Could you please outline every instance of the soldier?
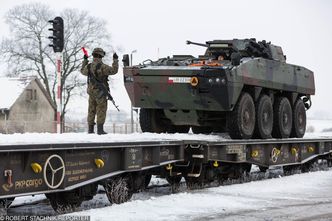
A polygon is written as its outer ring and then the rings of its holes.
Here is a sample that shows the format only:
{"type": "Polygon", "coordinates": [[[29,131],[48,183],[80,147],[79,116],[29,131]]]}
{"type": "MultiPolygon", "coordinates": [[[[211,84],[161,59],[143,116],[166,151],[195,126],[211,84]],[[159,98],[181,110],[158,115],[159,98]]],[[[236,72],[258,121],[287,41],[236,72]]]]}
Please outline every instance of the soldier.
{"type": "Polygon", "coordinates": [[[89,95],[88,120],[88,133],[94,133],[95,117],[97,114],[97,134],[107,134],[104,130],[103,126],[105,121],[107,109],[107,98],[100,88],[97,84],[101,84],[109,90],[108,80],[108,76],[116,74],[118,71],[118,56],[115,52],[113,55],[113,62],[112,67],[103,63],[102,60],[106,53],[100,48],[95,48],[92,53],[93,61],[89,63],[87,55],[84,55],[84,59],[82,64],[81,73],[86,76],[88,76],[88,87],[87,92],[89,95]]]}

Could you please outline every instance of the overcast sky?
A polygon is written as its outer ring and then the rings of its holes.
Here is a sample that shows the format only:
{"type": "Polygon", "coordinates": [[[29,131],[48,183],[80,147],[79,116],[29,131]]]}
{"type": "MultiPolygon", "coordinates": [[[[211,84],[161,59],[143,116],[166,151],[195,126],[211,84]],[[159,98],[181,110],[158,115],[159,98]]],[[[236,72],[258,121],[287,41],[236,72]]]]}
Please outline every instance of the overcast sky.
{"type": "MultiPolygon", "coordinates": [[[[315,0],[310,1],[288,0],[269,1],[265,0],[246,0],[240,1],[206,0],[202,1],[190,0],[167,0],[162,1],[154,0],[110,0],[106,1],[96,0],[44,0],[39,2],[49,5],[55,11],[60,11],[64,8],[75,8],[88,11],[92,15],[108,20],[108,28],[112,36],[113,45],[123,48],[127,54],[136,48],[137,52],[134,56],[134,64],[145,60],[175,54],[190,54],[197,55],[203,53],[203,49],[199,47],[186,45],[184,41],[189,40],[200,42],[216,39],[249,38],[254,37],[258,40],[264,39],[282,47],[284,52],[287,56],[288,62],[304,66],[315,72],[316,94],[313,98],[313,108],[309,111],[310,115],[323,112],[329,113],[332,108],[331,87],[332,89],[332,42],[332,1],[326,0],[315,0]]],[[[36,1],[24,0],[1,0],[0,17],[1,37],[8,35],[9,30],[4,20],[4,14],[13,6],[36,1]]],[[[123,106],[128,106],[127,99],[122,99],[127,103],[123,106]]]]}

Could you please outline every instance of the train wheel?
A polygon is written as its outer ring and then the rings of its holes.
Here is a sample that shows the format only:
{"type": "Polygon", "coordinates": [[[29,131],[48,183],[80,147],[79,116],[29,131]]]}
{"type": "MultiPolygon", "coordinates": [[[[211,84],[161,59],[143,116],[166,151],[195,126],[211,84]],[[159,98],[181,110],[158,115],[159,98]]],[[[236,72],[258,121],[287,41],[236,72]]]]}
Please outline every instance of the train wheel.
{"type": "Polygon", "coordinates": [[[166,132],[166,128],[161,121],[161,119],[162,115],[161,110],[149,109],[141,108],[140,111],[140,122],[141,130],[144,132],[150,132],[161,133],[166,132]]]}
{"type": "Polygon", "coordinates": [[[273,137],[271,135],[273,127],[273,107],[271,99],[266,95],[264,95],[259,98],[258,103],[256,106],[256,120],[255,135],[259,138],[265,139],[273,137]]]}
{"type": "Polygon", "coordinates": [[[301,166],[299,165],[289,165],[287,166],[283,166],[283,169],[284,175],[291,175],[300,173],[302,170],[301,166]]]}
{"type": "Polygon", "coordinates": [[[204,186],[205,183],[202,177],[185,177],[186,184],[188,189],[193,190],[197,189],[201,189],[205,187],[204,186]]]}
{"type": "Polygon", "coordinates": [[[0,199],[0,208],[9,208],[14,200],[16,198],[8,198],[4,199],[0,199]]]}
{"type": "Polygon", "coordinates": [[[255,107],[254,102],[250,94],[246,93],[243,93],[234,109],[230,114],[228,119],[227,120],[227,124],[230,137],[234,139],[249,139],[252,137],[255,127],[255,107]]]}
{"type": "Polygon", "coordinates": [[[166,179],[168,183],[172,185],[173,184],[179,184],[182,178],[182,176],[166,176],[166,179]]]}
{"type": "Polygon", "coordinates": [[[252,166],[252,164],[247,163],[244,163],[240,164],[236,166],[235,167],[235,178],[240,178],[245,174],[249,174],[251,170],[252,166]]]}
{"type": "Polygon", "coordinates": [[[328,159],[327,161],[327,165],[328,167],[332,167],[332,159],[328,159]]]}
{"type": "Polygon", "coordinates": [[[267,171],[268,167],[263,166],[259,166],[259,169],[260,171],[265,173],[267,171]]]}
{"type": "Polygon", "coordinates": [[[192,130],[194,134],[210,134],[212,132],[212,128],[204,126],[192,126],[192,130]]]}
{"type": "Polygon", "coordinates": [[[291,105],[289,101],[286,97],[281,97],[276,100],[274,107],[274,116],[273,131],[272,133],[273,137],[278,138],[287,138],[290,136],[292,128],[292,109],[291,105]]]}
{"type": "Polygon", "coordinates": [[[3,216],[7,215],[7,210],[11,205],[15,198],[8,198],[4,199],[0,199],[0,217],[3,216]]]}
{"type": "Polygon", "coordinates": [[[76,211],[80,206],[83,201],[84,200],[79,197],[78,197],[75,190],[71,191],[69,191],[56,193],[46,194],[46,197],[49,199],[51,206],[54,210],[56,212],[59,214],[71,213],[72,212],[76,211]]]}
{"type": "Polygon", "coordinates": [[[304,104],[305,103],[301,100],[303,99],[298,99],[295,104],[294,106],[293,117],[293,125],[292,129],[291,136],[292,137],[302,138],[304,136],[306,128],[306,112],[304,104]]]}
{"type": "Polygon", "coordinates": [[[107,182],[104,187],[109,201],[112,205],[113,203],[117,204],[120,204],[126,202],[130,200],[133,194],[133,192],[130,187],[129,182],[129,178],[125,177],[116,177],[107,181],[107,182]]]}
{"type": "Polygon", "coordinates": [[[145,190],[148,186],[151,180],[152,176],[151,174],[147,174],[146,176],[145,174],[144,183],[144,188],[145,190]]]}
{"type": "Polygon", "coordinates": [[[166,178],[167,182],[171,185],[172,193],[175,193],[179,191],[181,179],[182,179],[182,178],[181,174],[180,176],[166,176],[166,178]]]}

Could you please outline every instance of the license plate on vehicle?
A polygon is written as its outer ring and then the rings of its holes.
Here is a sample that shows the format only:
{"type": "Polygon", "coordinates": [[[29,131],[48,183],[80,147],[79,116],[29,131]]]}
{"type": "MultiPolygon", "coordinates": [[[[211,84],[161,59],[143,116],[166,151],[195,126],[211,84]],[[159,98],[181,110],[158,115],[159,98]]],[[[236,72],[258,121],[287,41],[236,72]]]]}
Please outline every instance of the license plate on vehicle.
{"type": "Polygon", "coordinates": [[[169,77],[168,79],[168,83],[172,84],[173,83],[191,83],[191,77],[169,77]]]}

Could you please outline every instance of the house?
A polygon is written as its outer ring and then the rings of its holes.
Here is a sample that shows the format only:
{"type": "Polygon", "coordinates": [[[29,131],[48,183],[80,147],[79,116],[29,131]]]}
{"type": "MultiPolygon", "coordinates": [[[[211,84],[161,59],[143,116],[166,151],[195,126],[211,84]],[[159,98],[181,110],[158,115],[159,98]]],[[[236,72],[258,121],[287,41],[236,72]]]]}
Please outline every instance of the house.
{"type": "Polygon", "coordinates": [[[49,132],[51,133],[56,132],[56,124],[55,120],[56,112],[56,107],[48,95],[41,82],[35,77],[31,78],[0,78],[0,133],[15,133],[38,132],[49,132]]]}

